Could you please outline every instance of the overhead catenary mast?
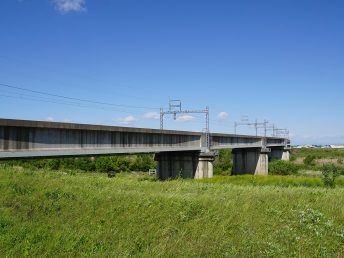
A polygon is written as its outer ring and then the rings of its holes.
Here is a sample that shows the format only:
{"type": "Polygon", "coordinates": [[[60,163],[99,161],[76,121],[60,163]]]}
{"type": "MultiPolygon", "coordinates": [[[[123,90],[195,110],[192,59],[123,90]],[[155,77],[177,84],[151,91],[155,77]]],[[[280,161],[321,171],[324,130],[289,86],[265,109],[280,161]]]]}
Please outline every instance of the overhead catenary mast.
{"type": "Polygon", "coordinates": [[[258,130],[263,128],[264,132],[264,137],[267,137],[269,131],[270,131],[272,136],[275,137],[284,137],[288,139],[289,139],[289,130],[287,129],[283,129],[277,128],[274,124],[270,125],[268,120],[263,120],[263,122],[258,122],[257,118],[254,122],[249,122],[249,120],[247,116],[243,116],[240,122],[235,122],[234,125],[234,133],[237,134],[237,130],[238,126],[253,126],[255,129],[256,136],[258,136],[258,130]]]}
{"type": "Polygon", "coordinates": [[[264,133],[266,137],[267,127],[268,122],[269,121],[265,120],[262,122],[258,122],[257,118],[254,123],[250,122],[249,121],[248,116],[243,116],[240,122],[235,122],[234,125],[234,133],[237,134],[237,130],[238,126],[253,126],[255,129],[256,136],[258,136],[258,129],[263,128],[264,128],[264,133]]]}
{"type": "Polygon", "coordinates": [[[182,104],[181,100],[169,100],[169,110],[165,112],[163,108],[160,109],[160,129],[163,130],[164,128],[164,119],[165,115],[173,115],[173,119],[176,120],[178,114],[190,114],[192,113],[197,114],[201,114],[199,113],[205,114],[205,125],[206,123],[205,132],[205,144],[207,149],[209,150],[210,146],[210,130],[209,113],[209,109],[208,105],[205,109],[201,110],[183,110],[182,108],[182,104]]]}

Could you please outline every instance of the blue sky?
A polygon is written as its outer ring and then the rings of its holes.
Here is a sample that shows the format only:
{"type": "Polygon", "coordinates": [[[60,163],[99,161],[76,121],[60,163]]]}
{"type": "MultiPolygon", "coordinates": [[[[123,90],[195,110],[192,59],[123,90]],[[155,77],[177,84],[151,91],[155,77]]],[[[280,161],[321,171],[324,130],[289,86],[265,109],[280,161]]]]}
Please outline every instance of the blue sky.
{"type": "MultiPolygon", "coordinates": [[[[343,105],[344,83],[344,1],[308,0],[260,0],[212,1],[172,0],[2,0],[0,4],[0,83],[32,90],[96,101],[125,105],[121,107],[94,104],[58,98],[6,87],[0,85],[0,117],[9,118],[63,121],[159,128],[158,107],[167,107],[169,98],[181,99],[185,108],[201,109],[208,105],[211,111],[211,131],[233,133],[233,123],[245,115],[253,121],[266,119],[282,128],[289,127],[294,144],[309,143],[344,143],[344,110],[343,105]]],[[[200,115],[179,117],[177,121],[166,118],[166,129],[203,130],[204,118],[200,115]]],[[[239,128],[238,133],[254,133],[253,128],[239,128]]]]}

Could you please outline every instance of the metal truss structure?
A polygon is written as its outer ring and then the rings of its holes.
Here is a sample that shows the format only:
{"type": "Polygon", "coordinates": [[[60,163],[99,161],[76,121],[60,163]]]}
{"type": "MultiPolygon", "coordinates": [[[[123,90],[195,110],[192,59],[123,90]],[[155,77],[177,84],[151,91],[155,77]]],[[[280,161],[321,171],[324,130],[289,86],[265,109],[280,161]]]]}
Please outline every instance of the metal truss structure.
{"type": "Polygon", "coordinates": [[[210,147],[210,132],[209,111],[209,107],[207,107],[203,110],[183,110],[182,108],[182,104],[181,100],[170,100],[169,103],[169,110],[165,112],[163,108],[160,109],[160,129],[163,130],[164,128],[164,117],[167,115],[173,115],[174,120],[176,120],[178,114],[205,114],[205,121],[206,125],[205,130],[205,144],[208,150],[210,147]]]}

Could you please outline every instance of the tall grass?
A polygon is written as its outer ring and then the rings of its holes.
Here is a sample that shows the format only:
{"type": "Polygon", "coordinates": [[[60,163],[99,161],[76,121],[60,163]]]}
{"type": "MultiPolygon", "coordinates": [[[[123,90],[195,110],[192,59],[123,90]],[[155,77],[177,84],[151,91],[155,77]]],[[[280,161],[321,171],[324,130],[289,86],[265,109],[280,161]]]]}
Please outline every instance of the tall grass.
{"type": "Polygon", "coordinates": [[[299,149],[293,148],[291,153],[293,157],[298,158],[304,158],[308,156],[314,156],[318,159],[323,158],[344,158],[344,149],[333,149],[329,148],[321,149],[315,148],[317,149],[301,148],[299,149]]]}
{"type": "Polygon", "coordinates": [[[342,162],[344,155],[344,149],[312,149],[305,148],[301,149],[292,149],[291,162],[295,163],[295,161],[300,159],[303,160],[303,164],[295,164],[295,165],[299,167],[299,171],[322,171],[323,165],[328,164],[335,164],[338,170],[339,174],[344,176],[344,168],[342,162]],[[320,160],[324,158],[326,160],[320,160]]]}
{"type": "MultiPolygon", "coordinates": [[[[245,186],[250,186],[248,185],[257,186],[265,186],[288,187],[324,187],[324,183],[321,178],[317,178],[297,176],[262,176],[244,175],[239,176],[234,176],[230,177],[226,176],[216,176],[212,178],[202,180],[203,183],[210,183],[231,184],[245,186]]],[[[339,187],[344,187],[344,178],[336,178],[336,185],[339,187]]]]}
{"type": "MultiPolygon", "coordinates": [[[[41,171],[8,167],[0,169],[0,257],[20,257],[24,256],[39,257],[73,256],[80,257],[88,256],[105,257],[342,257],[344,253],[343,245],[344,241],[344,188],[333,189],[304,187],[281,187],[274,185],[259,186],[249,183],[240,185],[232,182],[225,182],[229,177],[218,177],[211,180],[179,180],[164,182],[156,182],[147,177],[122,174],[112,180],[99,173],[71,173],[67,171],[41,171]]],[[[253,179],[248,177],[231,177],[248,181],[253,179]]]]}

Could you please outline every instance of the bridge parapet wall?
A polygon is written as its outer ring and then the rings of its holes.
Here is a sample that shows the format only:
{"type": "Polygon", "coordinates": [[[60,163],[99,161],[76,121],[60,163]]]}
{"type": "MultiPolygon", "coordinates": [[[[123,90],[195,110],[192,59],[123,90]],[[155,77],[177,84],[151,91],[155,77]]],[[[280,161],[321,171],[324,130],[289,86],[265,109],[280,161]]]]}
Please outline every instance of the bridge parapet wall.
{"type": "Polygon", "coordinates": [[[44,122],[16,120],[0,119],[0,158],[6,159],[11,158],[40,157],[67,156],[96,155],[103,155],[121,153],[137,153],[167,151],[173,151],[200,150],[201,133],[164,130],[148,129],[90,125],[44,122]]]}
{"type": "Polygon", "coordinates": [[[141,148],[164,147],[200,147],[200,137],[196,135],[185,135],[150,133],[120,132],[112,132],[88,130],[68,129],[31,128],[25,127],[0,127],[0,149],[6,151],[35,150],[66,149],[119,148],[141,148]]]}
{"type": "Polygon", "coordinates": [[[231,135],[224,135],[216,134],[211,136],[211,143],[212,149],[231,148],[237,148],[241,146],[244,148],[247,147],[261,146],[262,144],[262,138],[260,137],[251,136],[231,135]]]}
{"type": "MultiPolygon", "coordinates": [[[[132,153],[150,153],[184,151],[197,151],[210,152],[213,150],[224,148],[232,149],[239,148],[256,148],[263,147],[263,138],[255,136],[224,134],[211,134],[211,145],[210,150],[204,148],[204,134],[196,132],[150,129],[92,125],[65,123],[30,121],[22,120],[0,119],[0,159],[36,157],[75,156],[104,155],[132,153]]],[[[267,139],[266,147],[270,148],[269,143],[273,143],[273,147],[281,147],[284,139],[279,138],[267,139]]]]}

